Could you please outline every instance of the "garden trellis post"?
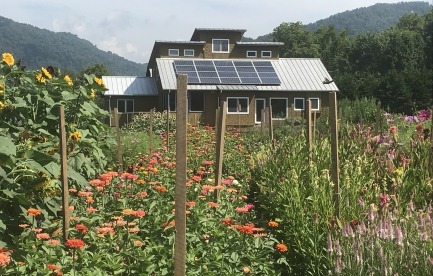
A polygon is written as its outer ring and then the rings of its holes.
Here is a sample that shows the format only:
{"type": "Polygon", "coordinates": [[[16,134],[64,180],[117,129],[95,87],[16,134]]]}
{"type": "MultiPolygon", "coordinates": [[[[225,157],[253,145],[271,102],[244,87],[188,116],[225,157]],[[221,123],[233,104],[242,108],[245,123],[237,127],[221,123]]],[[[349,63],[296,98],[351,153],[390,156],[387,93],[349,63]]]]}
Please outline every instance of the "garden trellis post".
{"type": "Polygon", "coordinates": [[[272,145],[274,145],[273,138],[274,138],[273,135],[273,128],[272,111],[272,107],[270,104],[267,108],[267,119],[269,120],[267,120],[269,124],[269,135],[272,145]]]}
{"type": "Polygon", "coordinates": [[[306,102],[306,114],[305,112],[306,120],[306,127],[307,145],[308,149],[310,158],[311,160],[311,154],[313,145],[312,136],[312,125],[311,106],[311,101],[308,99],[306,102]]]}
{"type": "Polygon", "coordinates": [[[262,109],[261,112],[261,134],[263,137],[264,132],[265,122],[265,109],[262,109]]]}
{"type": "Polygon", "coordinates": [[[149,121],[150,119],[149,126],[149,153],[151,156],[153,149],[153,123],[154,111],[152,108],[150,111],[149,121]]]}
{"type": "Polygon", "coordinates": [[[176,175],[175,198],[175,229],[174,266],[174,276],[184,276],[186,272],[186,189],[187,167],[187,75],[180,74],[177,78],[176,111],[176,175]]]}
{"type": "Polygon", "coordinates": [[[169,148],[170,140],[169,142],[170,138],[170,109],[168,105],[167,106],[167,114],[166,119],[167,123],[166,130],[166,140],[167,138],[166,143],[167,149],[169,148]]]}
{"type": "Polygon", "coordinates": [[[116,133],[117,149],[117,159],[118,165],[121,171],[123,171],[122,151],[121,144],[120,128],[119,123],[119,115],[118,110],[119,109],[115,108],[113,110],[113,116],[116,133]]]}
{"type": "Polygon", "coordinates": [[[338,143],[338,128],[337,107],[337,103],[336,92],[329,92],[329,109],[331,136],[331,179],[334,186],[334,194],[333,198],[334,202],[335,214],[336,217],[340,217],[340,204],[341,194],[339,180],[339,166],[338,143]]]}
{"type": "MultiPolygon", "coordinates": [[[[216,135],[217,139],[216,144],[216,160],[215,181],[215,186],[220,186],[221,184],[223,160],[225,135],[226,125],[226,119],[227,101],[222,101],[219,109],[217,131],[216,135]]],[[[219,189],[215,189],[215,201],[217,202],[219,198],[219,189]]]]}
{"type": "Polygon", "coordinates": [[[59,130],[60,148],[61,170],[62,196],[62,204],[63,226],[63,238],[65,242],[68,238],[69,218],[69,190],[68,185],[67,162],[67,144],[65,126],[65,116],[64,107],[62,104],[59,108],[59,130]]]}

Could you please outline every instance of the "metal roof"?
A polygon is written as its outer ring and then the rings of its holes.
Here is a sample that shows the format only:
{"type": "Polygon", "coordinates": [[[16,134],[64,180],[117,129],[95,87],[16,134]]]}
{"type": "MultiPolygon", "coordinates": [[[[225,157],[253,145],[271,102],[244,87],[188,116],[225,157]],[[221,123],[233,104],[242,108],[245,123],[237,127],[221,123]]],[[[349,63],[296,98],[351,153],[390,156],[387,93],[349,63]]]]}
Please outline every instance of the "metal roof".
{"type": "Polygon", "coordinates": [[[285,44],[282,42],[236,42],[236,45],[241,46],[282,46],[285,44]]]}
{"type": "Polygon", "coordinates": [[[226,90],[239,91],[243,91],[258,90],[257,86],[253,85],[217,85],[217,89],[220,90],[226,90]]]}
{"type": "Polygon", "coordinates": [[[176,44],[199,44],[199,45],[207,43],[204,41],[168,41],[158,40],[156,41],[155,42],[155,43],[159,43],[176,44]]]}
{"type": "Polygon", "coordinates": [[[246,29],[229,28],[195,28],[195,31],[216,31],[233,32],[238,32],[245,33],[246,31],[246,29]]]}
{"type": "Polygon", "coordinates": [[[110,96],[156,96],[158,95],[156,83],[155,79],[150,77],[123,76],[102,76],[103,82],[108,90],[103,95],[110,96]]]}
{"type": "MultiPolygon", "coordinates": [[[[334,82],[327,84],[323,84],[324,78],[333,79],[332,78],[319,58],[283,58],[279,59],[267,59],[265,60],[271,62],[281,82],[281,85],[260,85],[254,86],[260,91],[338,91],[338,88],[334,82]]],[[[163,91],[164,90],[176,90],[177,81],[174,69],[173,62],[176,59],[170,58],[157,58],[156,60],[163,91]]],[[[203,85],[195,84],[186,86],[188,90],[220,90],[217,85],[203,85]]],[[[241,61],[246,59],[237,59],[241,61]]]]}

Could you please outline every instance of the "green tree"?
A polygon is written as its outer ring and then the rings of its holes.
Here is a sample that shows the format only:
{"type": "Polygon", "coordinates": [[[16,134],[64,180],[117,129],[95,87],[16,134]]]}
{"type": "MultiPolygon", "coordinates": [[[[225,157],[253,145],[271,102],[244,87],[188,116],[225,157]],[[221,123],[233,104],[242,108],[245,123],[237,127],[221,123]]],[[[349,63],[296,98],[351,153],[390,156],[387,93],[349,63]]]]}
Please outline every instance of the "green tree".
{"type": "Polygon", "coordinates": [[[82,70],[80,74],[82,75],[86,74],[89,75],[93,74],[99,78],[100,78],[103,76],[105,76],[112,75],[110,71],[106,65],[104,64],[96,63],[98,64],[91,65],[82,70]]]}

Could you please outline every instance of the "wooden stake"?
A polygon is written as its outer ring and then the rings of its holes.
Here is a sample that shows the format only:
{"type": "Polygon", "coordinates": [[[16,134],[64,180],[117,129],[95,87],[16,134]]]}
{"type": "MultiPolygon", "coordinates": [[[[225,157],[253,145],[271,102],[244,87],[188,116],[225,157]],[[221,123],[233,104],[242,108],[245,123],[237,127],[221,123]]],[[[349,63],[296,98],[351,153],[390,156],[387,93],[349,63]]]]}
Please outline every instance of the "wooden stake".
{"type": "Polygon", "coordinates": [[[329,97],[330,120],[331,136],[331,179],[334,185],[334,199],[335,215],[338,219],[340,216],[340,203],[341,195],[339,179],[339,167],[338,144],[338,135],[337,103],[336,92],[330,92],[329,97]]]}
{"type": "Polygon", "coordinates": [[[307,144],[308,150],[311,156],[311,154],[313,145],[312,136],[312,129],[311,110],[311,103],[310,99],[307,99],[306,104],[306,110],[305,114],[306,118],[306,132],[307,144]]]}
{"type": "MultiPolygon", "coordinates": [[[[226,119],[227,101],[222,101],[219,110],[220,111],[218,121],[217,131],[216,135],[217,139],[216,144],[216,160],[215,181],[215,186],[220,186],[222,179],[222,173],[223,159],[224,147],[226,124],[226,119]]],[[[219,198],[219,189],[215,189],[215,201],[217,202],[219,198]]]]}
{"type": "Polygon", "coordinates": [[[155,110],[151,109],[150,112],[149,121],[150,119],[149,126],[149,154],[152,155],[153,147],[153,119],[154,115],[153,111],[155,110]]]}
{"type": "Polygon", "coordinates": [[[261,133],[262,137],[264,135],[265,121],[266,116],[265,113],[266,115],[265,109],[262,109],[261,112],[261,133]]]}
{"type": "Polygon", "coordinates": [[[62,195],[62,204],[63,226],[63,239],[65,242],[68,238],[69,220],[70,222],[69,213],[69,191],[68,184],[67,161],[67,145],[65,125],[65,118],[64,107],[62,104],[59,109],[59,123],[60,127],[59,131],[60,147],[61,171],[62,195]]]}
{"type": "Polygon", "coordinates": [[[119,115],[118,110],[119,109],[115,108],[113,110],[113,115],[114,123],[116,131],[117,150],[117,159],[118,165],[120,170],[123,171],[122,149],[121,144],[121,140],[119,122],[119,115]]]}
{"type": "Polygon", "coordinates": [[[169,107],[168,105],[167,111],[167,115],[166,119],[167,123],[166,130],[166,140],[167,138],[166,143],[167,149],[169,149],[170,141],[169,142],[170,138],[170,112],[169,107]]]}
{"type": "Polygon", "coordinates": [[[268,109],[268,113],[267,111],[268,116],[266,117],[268,117],[269,127],[269,135],[272,145],[274,145],[273,128],[272,110],[272,106],[270,105],[271,106],[267,107],[268,109]]]}
{"type": "Polygon", "coordinates": [[[175,276],[184,276],[186,272],[186,189],[187,167],[187,75],[180,74],[177,79],[176,110],[176,176],[175,199],[175,227],[176,231],[175,235],[174,262],[175,276]]]}

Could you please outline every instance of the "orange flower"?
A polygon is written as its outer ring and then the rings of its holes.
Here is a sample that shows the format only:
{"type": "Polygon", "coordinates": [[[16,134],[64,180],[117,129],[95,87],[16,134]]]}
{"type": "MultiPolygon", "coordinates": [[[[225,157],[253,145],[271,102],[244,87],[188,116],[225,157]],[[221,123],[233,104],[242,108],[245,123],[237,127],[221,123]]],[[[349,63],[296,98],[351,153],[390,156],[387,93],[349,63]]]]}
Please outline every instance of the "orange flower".
{"type": "Polygon", "coordinates": [[[36,216],[41,214],[41,211],[38,209],[33,208],[29,208],[27,211],[27,214],[32,216],[36,216]]]}
{"type": "Polygon", "coordinates": [[[49,270],[60,270],[60,267],[59,267],[54,264],[48,264],[47,267],[49,270]]]}
{"type": "Polygon", "coordinates": [[[212,208],[218,208],[219,206],[219,204],[214,202],[208,202],[207,205],[212,208]]]}
{"type": "Polygon", "coordinates": [[[75,229],[82,232],[84,235],[88,230],[88,229],[85,225],[81,224],[77,224],[76,226],[75,224],[75,229]]]}
{"type": "Polygon", "coordinates": [[[76,249],[77,248],[81,248],[86,244],[80,239],[70,239],[66,241],[66,246],[72,248],[76,249]]]}
{"type": "Polygon", "coordinates": [[[392,134],[396,134],[397,132],[397,126],[391,126],[389,130],[390,133],[392,134]]]}
{"type": "Polygon", "coordinates": [[[231,225],[233,222],[232,218],[224,218],[223,220],[222,218],[222,223],[226,225],[231,225]]]}
{"type": "Polygon", "coordinates": [[[275,246],[277,251],[282,253],[287,251],[288,249],[286,245],[281,243],[277,243],[279,244],[275,244],[277,245],[275,246]]]}
{"type": "Polygon", "coordinates": [[[97,209],[92,207],[90,207],[85,210],[89,213],[93,213],[97,211],[97,209]]]}
{"type": "Polygon", "coordinates": [[[50,239],[50,235],[47,233],[38,233],[37,235],[36,233],[36,238],[42,240],[46,240],[50,239]]]}
{"type": "Polygon", "coordinates": [[[163,192],[167,192],[167,188],[163,186],[158,186],[154,188],[157,190],[157,191],[162,193],[163,192]]]}
{"type": "Polygon", "coordinates": [[[148,196],[147,192],[144,191],[142,192],[137,193],[137,196],[143,198],[148,196]]]}
{"type": "Polygon", "coordinates": [[[134,214],[134,216],[139,218],[144,217],[146,213],[144,212],[146,211],[140,210],[136,210],[134,214]]]}
{"type": "Polygon", "coordinates": [[[144,242],[143,242],[139,240],[133,240],[134,246],[140,246],[144,245],[144,242]]]}
{"type": "Polygon", "coordinates": [[[10,258],[7,254],[3,253],[0,253],[0,267],[3,266],[7,266],[5,265],[9,264],[10,260],[10,258]]]}
{"type": "Polygon", "coordinates": [[[135,211],[131,209],[124,209],[122,212],[123,215],[129,216],[133,216],[135,213],[135,211]]]}
{"type": "Polygon", "coordinates": [[[59,240],[51,239],[48,241],[49,244],[55,246],[60,245],[60,241],[59,240]]]}
{"type": "Polygon", "coordinates": [[[279,223],[275,221],[269,221],[268,224],[269,227],[274,228],[278,227],[279,225],[279,223]]]}

